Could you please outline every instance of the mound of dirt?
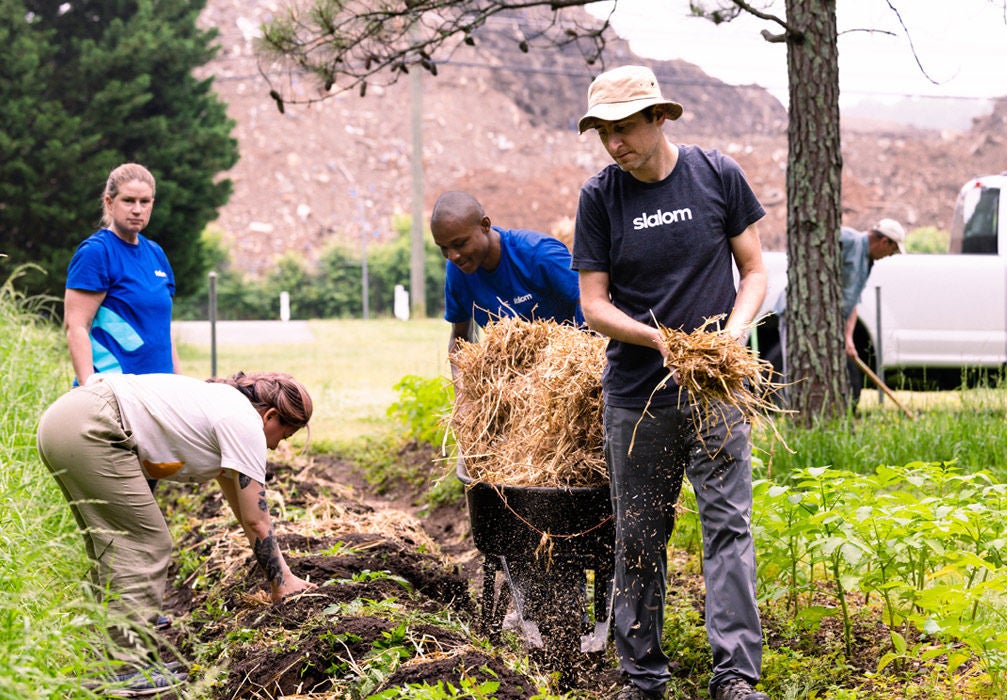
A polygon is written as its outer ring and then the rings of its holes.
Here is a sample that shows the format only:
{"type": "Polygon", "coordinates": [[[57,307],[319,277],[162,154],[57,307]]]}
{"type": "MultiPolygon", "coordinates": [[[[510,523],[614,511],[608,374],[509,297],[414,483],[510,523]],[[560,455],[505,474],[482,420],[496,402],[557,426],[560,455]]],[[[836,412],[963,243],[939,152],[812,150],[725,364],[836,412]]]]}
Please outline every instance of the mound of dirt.
{"type": "MultiPolygon", "coordinates": [[[[482,566],[471,542],[458,542],[467,536],[465,501],[442,507],[423,522],[415,516],[414,495],[401,488],[393,499],[355,490],[349,483],[368,489],[355,466],[337,459],[318,457],[296,469],[271,462],[268,488],[281,513],[275,513],[278,540],[294,573],[318,584],[318,588],[275,604],[270,603],[264,579],[219,492],[209,486],[194,492],[167,486],[159,497],[166,510],[193,522],[175,545],[183,553],[173,566],[174,583],[165,605],[174,622],[164,639],[190,667],[193,679],[208,674],[220,677],[210,692],[213,698],[343,697],[348,686],[367,693],[414,684],[496,684],[493,698],[530,698],[541,692],[533,678],[514,671],[500,657],[475,644],[464,630],[480,627],[476,598],[482,566]],[[295,523],[282,521],[282,510],[303,513],[295,523]],[[183,571],[183,562],[200,561],[193,570],[183,571]],[[226,672],[215,669],[215,652],[226,672]]],[[[415,446],[406,460],[426,459],[427,469],[437,470],[432,450],[415,446]]],[[[580,680],[597,688],[606,669],[593,666],[591,678],[580,680]]]]}

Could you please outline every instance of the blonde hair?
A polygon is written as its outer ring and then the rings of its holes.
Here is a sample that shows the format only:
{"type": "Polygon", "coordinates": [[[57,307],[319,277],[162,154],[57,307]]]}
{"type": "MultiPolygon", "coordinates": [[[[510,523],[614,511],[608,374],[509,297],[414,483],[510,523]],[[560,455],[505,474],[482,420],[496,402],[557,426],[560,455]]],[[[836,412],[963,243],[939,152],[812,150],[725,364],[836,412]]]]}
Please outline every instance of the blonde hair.
{"type": "Polygon", "coordinates": [[[230,377],[206,380],[209,382],[224,383],[234,387],[247,397],[255,409],[261,412],[275,408],[282,423],[298,429],[307,426],[313,411],[313,402],[305,387],[290,375],[282,372],[254,372],[246,374],[240,371],[230,377]]]}
{"type": "Polygon", "coordinates": [[[108,204],[109,200],[114,200],[123,184],[134,181],[139,181],[150,186],[153,196],[156,192],[156,183],[154,177],[147,168],[137,163],[124,163],[112,170],[108,178],[101,198],[102,208],[102,215],[101,224],[105,227],[112,227],[112,219],[108,204]]]}

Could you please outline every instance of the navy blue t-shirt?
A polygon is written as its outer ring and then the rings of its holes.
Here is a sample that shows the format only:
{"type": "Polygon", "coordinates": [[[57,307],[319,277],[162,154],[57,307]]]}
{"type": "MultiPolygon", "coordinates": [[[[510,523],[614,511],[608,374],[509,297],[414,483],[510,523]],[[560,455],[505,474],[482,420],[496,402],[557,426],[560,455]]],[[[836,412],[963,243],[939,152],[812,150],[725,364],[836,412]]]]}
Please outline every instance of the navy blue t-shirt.
{"type": "Polygon", "coordinates": [[[459,323],[473,319],[480,326],[502,317],[517,317],[527,320],[551,320],[583,324],[583,317],[579,303],[579,276],[570,268],[571,256],[566,246],[559,240],[538,232],[527,230],[506,230],[493,226],[500,236],[501,258],[496,268],[490,272],[481,268],[467,275],[449,260],[446,267],[445,292],[445,321],[459,323]]]}
{"type": "MultiPolygon", "coordinates": [[[[668,177],[657,183],[643,183],[613,163],[588,180],[582,187],[577,214],[572,267],[577,270],[608,272],[610,297],[615,306],[639,322],[690,332],[701,326],[707,318],[732,312],[736,294],[730,241],[766,214],[735,161],[721,152],[679,145],[678,163],[668,177]]],[[[658,350],[613,340],[609,342],[603,385],[607,405],[641,409],[667,373],[658,350]]],[[[668,389],[653,395],[653,405],[667,405],[676,401],[677,389],[670,380],[668,389]]]]}
{"type": "Polygon", "coordinates": [[[79,245],[68,267],[66,288],[105,293],[105,297],[92,323],[91,338],[94,371],[131,374],[170,373],[174,372],[171,339],[171,323],[175,278],[161,246],[140,234],[135,245],[122,240],[109,229],[101,229],[79,245]]]}

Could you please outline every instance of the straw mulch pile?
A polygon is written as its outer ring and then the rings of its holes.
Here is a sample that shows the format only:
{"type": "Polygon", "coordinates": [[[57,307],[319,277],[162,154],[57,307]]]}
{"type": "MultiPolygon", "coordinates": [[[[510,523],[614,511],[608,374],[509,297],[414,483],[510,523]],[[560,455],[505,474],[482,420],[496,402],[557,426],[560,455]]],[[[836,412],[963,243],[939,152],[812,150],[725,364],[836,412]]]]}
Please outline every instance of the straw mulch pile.
{"type": "Polygon", "coordinates": [[[551,321],[529,321],[513,318],[504,318],[487,324],[479,343],[462,343],[451,357],[456,370],[455,388],[456,402],[449,422],[468,473],[474,480],[510,486],[569,487],[592,487],[608,484],[602,444],[602,401],[601,378],[605,362],[606,339],[593,333],[551,321]]]}
{"type": "Polygon", "coordinates": [[[773,380],[774,371],[771,363],[755,355],[747,345],[740,344],[736,339],[719,328],[711,330],[710,326],[718,323],[724,316],[718,316],[706,320],[703,325],[690,333],[660,326],[663,341],[669,351],[665,364],[669,369],[665,382],[674,376],[679,386],[689,391],[696,408],[695,415],[697,431],[701,433],[704,424],[714,424],[723,418],[725,408],[736,408],[748,422],[770,426],[775,431],[771,416],[776,413],[787,413],[774,400],[775,395],[785,386],[773,380]]]}

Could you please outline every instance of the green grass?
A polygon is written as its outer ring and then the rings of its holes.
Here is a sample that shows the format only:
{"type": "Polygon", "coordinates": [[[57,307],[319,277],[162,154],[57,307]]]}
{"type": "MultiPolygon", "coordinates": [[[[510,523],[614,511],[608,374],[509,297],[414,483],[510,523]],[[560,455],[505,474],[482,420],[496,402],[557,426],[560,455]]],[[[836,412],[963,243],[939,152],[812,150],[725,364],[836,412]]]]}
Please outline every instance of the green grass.
{"type": "MultiPolygon", "coordinates": [[[[0,293],[0,368],[6,381],[0,384],[0,439],[3,467],[0,474],[0,698],[91,697],[78,680],[101,661],[105,613],[82,592],[81,582],[87,567],[82,543],[69,509],[35,451],[35,427],[44,407],[69,387],[71,375],[64,339],[58,329],[37,320],[33,305],[4,287],[0,293]]],[[[368,440],[396,439],[386,409],[400,397],[393,387],[406,375],[430,378],[447,376],[447,324],[438,319],[403,322],[392,320],[312,322],[315,342],[301,345],[219,346],[217,369],[221,376],[238,370],[271,369],[287,371],[306,383],[317,403],[311,438],[315,450],[337,443],[355,443],[367,454],[368,440]]],[[[858,419],[834,422],[806,432],[781,421],[781,429],[792,453],[762,432],[756,436],[757,476],[782,481],[799,469],[828,466],[870,475],[878,465],[954,461],[964,472],[987,469],[1001,481],[1007,481],[1006,390],[973,390],[936,394],[899,394],[920,416],[910,421],[887,399],[879,405],[866,390],[858,419]]],[[[811,671],[798,655],[775,652],[766,661],[767,686],[783,692],[783,681],[796,675],[788,666],[799,664],[810,686],[827,687],[836,680],[826,668],[811,671]]],[[[210,373],[209,347],[188,345],[181,348],[185,374],[202,377],[210,373]]],[[[695,643],[688,635],[678,640],[669,630],[670,648],[686,648],[695,643]]],[[[433,406],[438,402],[424,394],[418,403],[433,406]]],[[[674,614],[669,617],[684,629],[692,627],[674,614]]],[[[862,697],[897,697],[881,693],[862,697]]],[[[684,526],[678,536],[689,535],[684,526]]]]}
{"type": "Polygon", "coordinates": [[[755,452],[765,470],[759,475],[770,478],[781,478],[799,469],[828,466],[866,474],[881,465],[902,465],[917,461],[954,463],[964,471],[989,470],[999,481],[1007,481],[1007,431],[1003,428],[1007,413],[1007,389],[970,389],[944,392],[899,393],[901,401],[917,415],[911,420],[888,400],[881,404],[867,395],[862,396],[859,417],[833,421],[809,431],[797,428],[788,420],[777,421],[785,445],[766,431],[758,432],[755,439],[755,452]]]}
{"type": "MultiPolygon", "coordinates": [[[[375,320],[319,320],[308,323],[316,341],[302,344],[276,344],[251,346],[217,345],[217,375],[224,376],[240,370],[272,370],[288,372],[305,384],[315,403],[315,411],[311,424],[311,442],[320,444],[347,441],[386,430],[386,410],[399,397],[393,387],[403,376],[411,374],[427,378],[450,375],[446,352],[449,326],[443,319],[409,320],[379,319],[375,320]]],[[[210,346],[181,344],[179,349],[185,375],[209,377],[211,369],[210,346]]],[[[304,433],[299,433],[292,441],[295,445],[304,440],[304,433]]]]}
{"type": "Polygon", "coordinates": [[[88,697],[76,677],[100,657],[104,625],[104,611],[82,594],[81,583],[88,566],[81,537],[57,485],[37,456],[35,437],[38,419],[47,404],[69,388],[72,380],[62,335],[33,314],[44,301],[23,299],[13,292],[9,282],[0,289],[0,428],[0,596],[0,698],[88,697]]]}

